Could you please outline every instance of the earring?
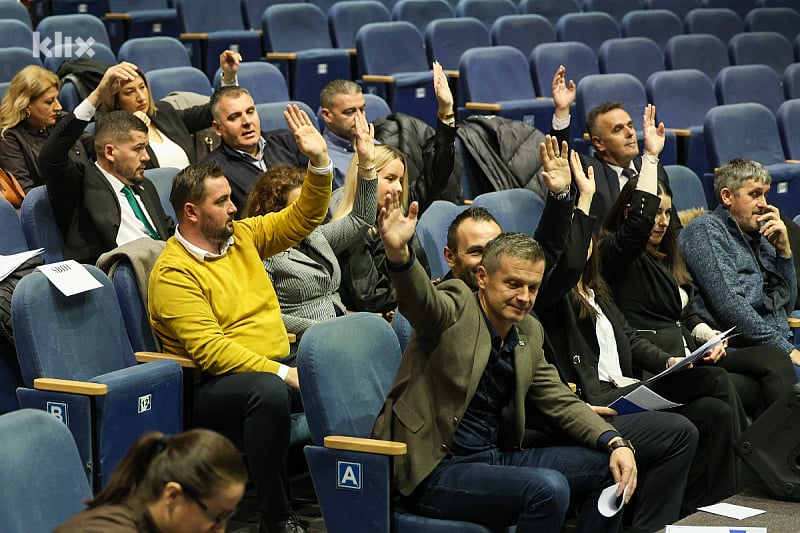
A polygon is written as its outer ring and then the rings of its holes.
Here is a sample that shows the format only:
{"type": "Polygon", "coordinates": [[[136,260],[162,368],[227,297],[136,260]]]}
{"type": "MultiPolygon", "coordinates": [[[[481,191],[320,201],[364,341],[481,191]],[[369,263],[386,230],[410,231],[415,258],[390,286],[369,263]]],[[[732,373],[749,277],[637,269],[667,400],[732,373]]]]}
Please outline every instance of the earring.
{"type": "Polygon", "coordinates": [[[25,112],[26,114],[26,118],[30,118],[31,114],[29,109],[26,108],[25,112]]]}

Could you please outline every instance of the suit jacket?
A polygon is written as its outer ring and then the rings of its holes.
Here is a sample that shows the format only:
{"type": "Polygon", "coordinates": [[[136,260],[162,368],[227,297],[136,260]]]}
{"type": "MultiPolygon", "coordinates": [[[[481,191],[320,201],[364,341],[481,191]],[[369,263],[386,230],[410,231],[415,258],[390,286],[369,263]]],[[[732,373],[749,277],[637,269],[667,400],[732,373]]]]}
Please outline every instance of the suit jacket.
{"type": "MultiPolygon", "coordinates": [[[[399,367],[393,386],[373,428],[373,437],[406,442],[409,454],[395,458],[395,481],[401,494],[409,495],[431,472],[446,455],[459,422],[470,402],[487,364],[491,347],[491,336],[476,295],[460,280],[446,281],[434,287],[420,265],[416,261],[409,269],[389,273],[400,298],[399,310],[410,320],[414,330],[399,367]]],[[[502,411],[499,444],[505,450],[520,449],[525,425],[525,400],[527,395],[544,417],[579,442],[590,447],[596,447],[600,436],[613,428],[597,416],[562,383],[555,368],[544,360],[542,349],[543,327],[531,316],[527,316],[516,325],[520,341],[514,352],[516,386],[512,402],[502,411]]]]}
{"type": "MultiPolygon", "coordinates": [[[[180,110],[175,109],[171,104],[160,100],[156,105],[157,112],[151,119],[152,123],[165,135],[183,149],[191,163],[197,162],[197,153],[193,136],[195,132],[210,127],[213,119],[209,103],[180,110]]],[[[161,166],[151,146],[149,144],[146,150],[151,159],[146,164],[146,168],[157,168],[161,166]]]]}
{"type": "MultiPolygon", "coordinates": [[[[64,258],[94,264],[101,254],[116,247],[116,239],[120,224],[121,212],[116,193],[94,163],[75,159],[68,154],[88,123],[70,114],[61,121],[42,147],[39,160],[40,172],[45,183],[52,208],[64,240],[64,258]]],[[[136,188],[161,238],[165,240],[174,233],[174,221],[163,210],[156,189],[146,177],[136,188]]]]}

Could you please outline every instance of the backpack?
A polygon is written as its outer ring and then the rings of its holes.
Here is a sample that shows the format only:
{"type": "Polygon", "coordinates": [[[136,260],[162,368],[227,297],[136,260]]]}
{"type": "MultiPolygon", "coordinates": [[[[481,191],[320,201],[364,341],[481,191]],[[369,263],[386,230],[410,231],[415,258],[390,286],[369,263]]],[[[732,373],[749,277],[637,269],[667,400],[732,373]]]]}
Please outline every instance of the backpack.
{"type": "Polygon", "coordinates": [[[113,65],[108,63],[86,58],[79,58],[77,59],[64,61],[58,68],[57,75],[61,81],[62,87],[68,83],[73,85],[79,97],[79,102],[86,98],[97,86],[108,68],[113,65]]]}

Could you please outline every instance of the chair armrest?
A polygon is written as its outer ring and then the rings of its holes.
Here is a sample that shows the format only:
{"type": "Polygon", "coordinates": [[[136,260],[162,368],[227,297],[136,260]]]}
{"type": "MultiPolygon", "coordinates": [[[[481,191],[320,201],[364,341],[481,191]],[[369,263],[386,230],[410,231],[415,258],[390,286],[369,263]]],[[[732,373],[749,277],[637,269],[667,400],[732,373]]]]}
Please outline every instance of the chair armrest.
{"type": "Polygon", "coordinates": [[[463,202],[464,205],[471,205],[473,204],[473,200],[471,199],[465,199],[463,202]]]}
{"type": "Polygon", "coordinates": [[[493,111],[497,112],[502,110],[502,105],[494,103],[472,102],[466,102],[465,107],[469,110],[493,111]]]}
{"type": "Polygon", "coordinates": [[[791,159],[787,159],[786,162],[789,163],[796,164],[800,163],[800,160],[791,159]]]}
{"type": "Polygon", "coordinates": [[[109,20],[131,20],[131,17],[132,18],[130,13],[106,13],[105,18],[109,20]]]}
{"type": "Polygon", "coordinates": [[[789,316],[788,321],[789,327],[792,329],[800,328],[800,318],[790,317],[789,316]]]}
{"type": "Polygon", "coordinates": [[[295,333],[287,333],[287,337],[290,344],[293,344],[297,342],[297,337],[295,333]]]}
{"type": "Polygon", "coordinates": [[[181,33],[179,37],[186,40],[208,40],[208,33],[181,33]]]}
{"type": "Polygon", "coordinates": [[[391,441],[344,436],[326,436],[324,439],[324,446],[330,449],[334,449],[395,456],[400,455],[405,455],[407,452],[407,443],[391,441]]]}
{"type": "Polygon", "coordinates": [[[444,72],[448,77],[453,78],[459,78],[461,73],[457,70],[444,70],[444,72]]]}
{"type": "Polygon", "coordinates": [[[296,60],[298,54],[291,52],[269,52],[265,55],[268,59],[279,60],[296,60]]]}
{"type": "Polygon", "coordinates": [[[395,76],[380,75],[366,74],[362,76],[363,81],[367,82],[382,83],[395,83],[395,76]]]}
{"type": "Polygon", "coordinates": [[[687,129],[666,128],[666,130],[670,131],[674,133],[676,137],[690,137],[691,135],[691,131],[687,129]]]}
{"type": "Polygon", "coordinates": [[[136,352],[135,355],[137,361],[141,363],[158,361],[163,360],[171,360],[176,361],[184,368],[199,368],[193,359],[186,356],[156,352],[136,352]]]}
{"type": "Polygon", "coordinates": [[[101,396],[108,394],[108,386],[105,384],[91,382],[68,380],[52,378],[34,378],[34,389],[39,390],[77,394],[89,396],[101,396]]]}
{"type": "Polygon", "coordinates": [[[357,49],[353,48],[346,48],[345,50],[352,56],[358,55],[357,54],[357,49]]]}

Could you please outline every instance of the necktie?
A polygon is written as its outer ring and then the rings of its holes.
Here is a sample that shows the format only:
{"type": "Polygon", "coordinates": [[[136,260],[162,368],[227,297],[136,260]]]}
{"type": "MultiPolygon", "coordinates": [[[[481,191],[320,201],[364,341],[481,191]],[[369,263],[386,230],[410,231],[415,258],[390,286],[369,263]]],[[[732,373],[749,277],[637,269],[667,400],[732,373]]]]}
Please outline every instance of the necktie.
{"type": "Polygon", "coordinates": [[[156,240],[160,238],[158,233],[151,225],[141,208],[141,207],[135,197],[135,194],[131,188],[127,185],[123,187],[123,192],[137,219],[141,221],[144,225],[151,237],[156,240]]]}
{"type": "Polygon", "coordinates": [[[635,169],[630,168],[626,168],[622,170],[621,174],[627,178],[629,180],[637,176],[638,174],[635,169]]]}

